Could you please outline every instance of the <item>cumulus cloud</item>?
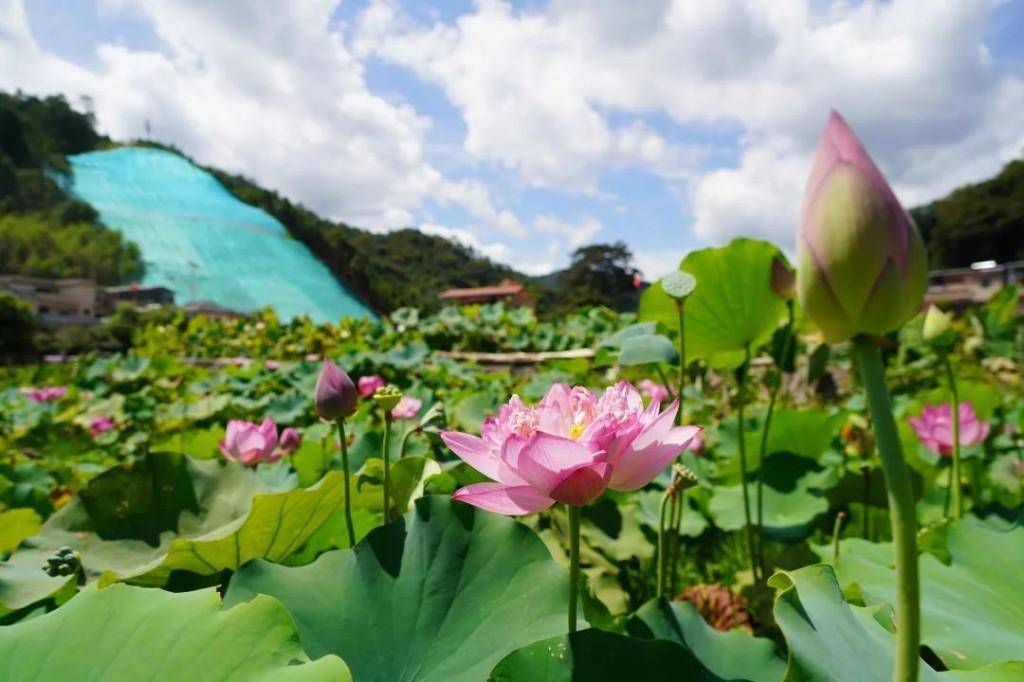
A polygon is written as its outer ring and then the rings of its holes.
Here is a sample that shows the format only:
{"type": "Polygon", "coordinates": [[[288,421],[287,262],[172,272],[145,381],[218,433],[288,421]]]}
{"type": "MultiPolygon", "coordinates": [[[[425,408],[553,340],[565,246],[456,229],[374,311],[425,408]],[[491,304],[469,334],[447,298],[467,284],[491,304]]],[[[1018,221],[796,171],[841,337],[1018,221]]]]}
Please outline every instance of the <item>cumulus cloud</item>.
{"type": "Polygon", "coordinates": [[[1023,81],[994,62],[983,40],[995,1],[949,0],[924,6],[912,0],[858,3],[776,2],[766,0],[708,3],[662,0],[638,3],[559,0],[518,10],[500,0],[478,0],[475,10],[451,23],[416,24],[391,0],[373,0],[359,22],[358,50],[406,66],[427,81],[439,85],[462,114],[467,128],[465,150],[476,158],[517,170],[524,182],[599,195],[598,172],[612,167],[637,166],[676,183],[686,191],[695,236],[709,244],[743,233],[790,243],[800,196],[818,132],[832,106],[841,110],[867,143],[907,204],[929,200],[960,184],[992,173],[1024,146],[1024,119],[1011,113],[1024,107],[1023,81]],[[667,115],[679,127],[698,133],[740,130],[736,161],[726,166],[709,162],[708,146],[671,140],[644,122],[651,112],[667,115]]]}

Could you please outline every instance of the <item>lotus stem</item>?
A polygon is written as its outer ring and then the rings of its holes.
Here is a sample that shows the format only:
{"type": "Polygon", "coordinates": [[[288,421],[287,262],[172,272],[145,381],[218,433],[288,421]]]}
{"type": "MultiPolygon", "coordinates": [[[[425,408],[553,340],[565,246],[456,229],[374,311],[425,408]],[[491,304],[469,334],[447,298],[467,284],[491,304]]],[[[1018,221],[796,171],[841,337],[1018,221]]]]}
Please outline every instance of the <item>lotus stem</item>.
{"type": "Polygon", "coordinates": [[[871,540],[871,535],[870,516],[869,512],[870,506],[871,480],[871,475],[870,462],[865,458],[862,458],[861,468],[864,485],[863,488],[863,508],[864,506],[863,531],[862,533],[865,540],[871,540]]]}
{"type": "Polygon", "coordinates": [[[853,352],[860,368],[886,483],[894,549],[897,586],[896,611],[896,652],[893,682],[916,682],[918,678],[920,633],[920,592],[916,543],[916,521],[914,499],[885,381],[884,367],[879,349],[868,340],[859,336],[854,339],[853,352]]]}
{"type": "Polygon", "coordinates": [[[383,478],[383,511],[385,524],[390,521],[390,473],[389,475],[390,461],[389,444],[392,424],[392,418],[389,410],[384,410],[384,420],[385,426],[382,443],[384,467],[383,478]]]}
{"type": "Polygon", "coordinates": [[[751,522],[751,511],[747,478],[748,472],[745,441],[744,397],[746,382],[750,360],[750,349],[748,344],[745,348],[745,360],[738,377],[738,384],[739,392],[737,404],[738,437],[742,490],[748,549],[754,582],[759,581],[758,576],[755,546],[754,529],[751,522]]]}
{"type": "Polygon", "coordinates": [[[654,364],[655,368],[661,382],[667,389],[671,398],[675,399],[677,396],[668,380],[666,375],[660,364],[654,364]]]}
{"type": "Polygon", "coordinates": [[[680,531],[685,502],[685,489],[680,487],[675,497],[675,505],[674,510],[675,516],[673,524],[673,533],[671,537],[669,562],[670,570],[669,583],[671,595],[677,595],[678,556],[680,541],[680,531]]]}
{"type": "Polygon", "coordinates": [[[832,537],[832,560],[833,566],[837,563],[839,556],[839,537],[842,523],[846,515],[844,511],[839,511],[836,516],[834,523],[832,537]]]}
{"type": "Polygon", "coordinates": [[[953,515],[956,520],[963,517],[963,499],[961,483],[961,456],[960,433],[959,403],[958,392],[954,372],[948,353],[942,353],[942,358],[952,399],[951,411],[952,415],[953,437],[952,467],[951,476],[951,488],[953,515]]]}
{"type": "Polygon", "coordinates": [[[344,418],[339,418],[337,421],[342,459],[344,495],[344,511],[347,533],[350,547],[354,547],[356,541],[354,528],[351,511],[350,480],[350,473],[347,442],[347,438],[345,433],[344,418]]]}
{"type": "Polygon", "coordinates": [[[679,339],[678,342],[679,364],[678,379],[678,388],[677,393],[679,401],[679,409],[676,416],[676,421],[677,425],[683,424],[685,416],[684,397],[684,393],[686,382],[686,364],[684,327],[684,302],[681,300],[676,300],[679,339]]]}
{"type": "Polygon", "coordinates": [[[407,430],[404,434],[400,442],[399,453],[399,458],[400,460],[404,458],[408,441],[412,435],[421,429],[418,425],[407,430]]]}
{"type": "Polygon", "coordinates": [[[669,508],[669,504],[672,499],[672,485],[666,490],[662,498],[659,509],[658,559],[657,570],[656,597],[664,596],[666,584],[667,554],[667,544],[666,513],[669,508]]]}
{"type": "Polygon", "coordinates": [[[577,602],[579,590],[580,574],[580,507],[567,505],[569,521],[570,557],[570,571],[568,613],[568,631],[571,635],[577,631],[577,602]]]}

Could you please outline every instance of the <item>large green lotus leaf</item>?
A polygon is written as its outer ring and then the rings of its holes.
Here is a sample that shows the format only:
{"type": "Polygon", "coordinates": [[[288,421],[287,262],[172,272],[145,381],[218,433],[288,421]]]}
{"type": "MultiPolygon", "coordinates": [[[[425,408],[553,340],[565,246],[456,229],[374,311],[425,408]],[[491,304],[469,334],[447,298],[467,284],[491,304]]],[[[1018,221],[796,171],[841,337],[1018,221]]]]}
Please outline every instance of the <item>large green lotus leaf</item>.
{"type": "MultiPolygon", "coordinates": [[[[949,669],[968,670],[1003,661],[1024,662],[1024,592],[1020,589],[1024,570],[1024,528],[1003,529],[969,516],[948,526],[946,544],[951,563],[946,565],[928,553],[920,557],[922,593],[922,642],[930,647],[949,669]]],[[[868,604],[895,603],[895,582],[891,545],[870,543],[859,539],[841,541],[836,573],[847,594],[868,604]]]]}
{"type": "MultiPolygon", "coordinates": [[[[764,529],[766,534],[776,539],[792,541],[806,537],[813,528],[819,517],[828,511],[829,505],[821,490],[821,482],[825,477],[816,462],[786,453],[776,453],[766,459],[765,484],[763,489],[764,529]]],[[[745,526],[742,485],[715,486],[710,505],[710,513],[715,524],[724,530],[739,530],[745,526]]],[[[756,517],[756,487],[752,479],[748,482],[751,516],[752,522],[756,517]]]]}
{"type": "Polygon", "coordinates": [[[737,630],[721,633],[707,624],[693,605],[688,602],[671,602],[660,598],[648,602],[641,607],[627,625],[628,632],[636,637],[674,641],[690,650],[703,666],[723,679],[734,680],[750,680],[754,682],[776,682],[781,679],[785,670],[785,663],[770,640],[752,636],[737,630]]]}
{"type": "Polygon", "coordinates": [[[595,629],[586,629],[570,635],[561,635],[535,642],[509,654],[496,665],[487,678],[488,682],[623,682],[633,680],[648,682],[710,682],[724,679],[704,668],[691,652],[676,643],[663,640],[643,640],[595,629]]]}
{"type": "Polygon", "coordinates": [[[675,346],[669,338],[659,334],[653,334],[645,336],[635,336],[622,341],[619,357],[619,364],[623,366],[635,366],[659,363],[678,364],[679,356],[675,346]]]}
{"type": "Polygon", "coordinates": [[[677,329],[678,323],[677,303],[663,288],[660,279],[646,288],[641,295],[638,306],[637,315],[639,320],[649,321],[648,323],[659,323],[666,328],[673,330],[677,329]]]}
{"type": "Polygon", "coordinates": [[[397,682],[401,680],[436,681],[480,680],[506,654],[526,644],[564,631],[568,573],[553,561],[540,539],[523,524],[437,496],[421,498],[403,519],[371,531],[354,549],[328,552],[306,567],[282,567],[260,560],[244,566],[231,580],[225,603],[236,604],[263,592],[281,600],[296,620],[304,647],[313,657],[335,652],[344,658],[359,681],[397,682]]]}
{"type": "MultiPolygon", "coordinates": [[[[789,650],[789,655],[785,680],[824,682],[863,682],[867,680],[888,680],[892,678],[894,642],[892,633],[891,610],[887,605],[873,608],[852,607],[845,602],[832,568],[826,565],[812,565],[788,572],[775,573],[768,583],[778,589],[774,610],[775,619],[785,636],[789,650]]],[[[923,682],[939,680],[939,676],[922,661],[919,679],[923,682]]]]}
{"type": "Polygon", "coordinates": [[[19,508],[4,511],[0,511],[0,555],[14,551],[23,540],[36,534],[40,531],[42,524],[41,520],[36,511],[30,508],[19,508]]]}
{"type": "Polygon", "coordinates": [[[606,347],[620,349],[624,342],[632,338],[650,336],[657,334],[657,324],[653,322],[640,322],[625,327],[601,340],[600,347],[606,347]]]}
{"type": "Polygon", "coordinates": [[[312,488],[269,493],[254,472],[239,465],[197,461],[171,453],[153,453],[144,461],[133,466],[116,467],[93,480],[77,498],[48,519],[39,535],[27,540],[8,562],[0,563],[0,613],[22,608],[52,595],[72,578],[50,578],[41,569],[47,558],[64,545],[79,551],[88,578],[102,577],[104,584],[119,580],[148,585],[162,585],[176,569],[210,576],[226,569],[234,569],[254,557],[280,561],[297,551],[341,504],[343,498],[342,473],[333,471],[312,488]],[[146,494],[145,490],[160,490],[158,495],[146,494]]]}
{"type": "Polygon", "coordinates": [[[300,647],[294,624],[286,610],[274,598],[263,596],[225,611],[214,588],[179,594],[124,585],[115,585],[102,589],[91,586],[58,610],[15,625],[0,628],[0,678],[8,682],[77,682],[81,680],[102,680],[106,682],[132,682],[143,680],[175,682],[182,680],[218,682],[283,681],[351,681],[347,667],[337,656],[326,656],[311,663],[300,647]]]}
{"type": "Polygon", "coordinates": [[[749,239],[735,239],[725,247],[701,249],[688,254],[681,264],[681,269],[692,274],[697,279],[697,287],[685,302],[685,332],[687,357],[707,360],[711,365],[722,368],[736,367],[742,362],[744,347],[755,347],[768,341],[785,313],[785,302],[771,290],[770,284],[772,259],[784,257],[777,247],[767,242],[749,239]]]}

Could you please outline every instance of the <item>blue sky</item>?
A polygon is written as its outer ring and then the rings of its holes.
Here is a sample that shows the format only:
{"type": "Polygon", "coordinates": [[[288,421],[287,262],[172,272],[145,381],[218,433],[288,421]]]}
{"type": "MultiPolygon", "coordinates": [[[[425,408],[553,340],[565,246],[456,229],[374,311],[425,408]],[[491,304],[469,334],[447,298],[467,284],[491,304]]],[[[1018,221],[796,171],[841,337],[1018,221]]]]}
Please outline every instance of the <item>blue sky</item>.
{"type": "Polygon", "coordinates": [[[587,242],[625,240],[639,265],[650,277],[661,275],[689,250],[742,235],[771,239],[788,249],[816,137],[830,107],[840,109],[865,141],[908,206],[935,198],[957,185],[988,176],[1024,149],[1024,2],[1002,2],[766,3],[755,0],[713,4],[673,1],[587,3],[579,0],[400,2],[396,0],[321,1],[304,3],[128,0],[0,0],[0,58],[14,67],[0,76],[0,87],[64,93],[78,105],[87,94],[102,128],[117,139],[139,137],[148,119],[158,139],[175,144],[200,161],[242,172],[332,218],[379,231],[409,225],[467,242],[484,253],[535,274],[565,265],[573,248],[587,242]]]}

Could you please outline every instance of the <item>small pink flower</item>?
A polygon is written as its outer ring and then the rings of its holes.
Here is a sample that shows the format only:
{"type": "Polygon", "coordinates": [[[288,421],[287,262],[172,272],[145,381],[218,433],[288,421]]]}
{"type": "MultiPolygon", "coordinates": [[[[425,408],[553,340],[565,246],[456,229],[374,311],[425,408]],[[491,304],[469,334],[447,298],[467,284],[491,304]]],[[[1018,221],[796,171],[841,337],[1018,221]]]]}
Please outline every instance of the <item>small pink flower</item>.
{"type": "Polygon", "coordinates": [[[280,368],[280,361],[273,359],[267,359],[264,363],[265,368],[272,371],[275,371],[280,368]]]}
{"type": "Polygon", "coordinates": [[[360,377],[358,381],[358,390],[360,395],[364,398],[372,397],[376,390],[384,386],[385,384],[383,378],[377,375],[372,375],[368,376],[360,377]]]}
{"type": "Polygon", "coordinates": [[[90,433],[94,439],[102,433],[115,429],[115,425],[109,416],[95,416],[90,421],[90,433]]]}
{"type": "Polygon", "coordinates": [[[54,386],[36,389],[32,388],[23,389],[24,395],[31,401],[40,403],[45,402],[55,402],[66,396],[68,390],[66,386],[54,386]]]}
{"type": "MultiPolygon", "coordinates": [[[[952,455],[954,442],[953,437],[952,409],[949,403],[938,405],[926,405],[919,417],[908,420],[923,444],[937,454],[948,457],[952,455]]],[[[960,426],[959,440],[961,446],[970,446],[984,442],[989,433],[990,426],[988,422],[978,420],[970,403],[964,400],[958,407],[960,426]]]]}
{"type": "Polygon", "coordinates": [[[704,451],[705,444],[703,440],[702,432],[698,432],[694,437],[690,445],[689,449],[696,455],[702,455],[704,451]]]}
{"type": "Polygon", "coordinates": [[[537,407],[528,407],[516,396],[499,409],[499,415],[485,419],[480,437],[453,431],[442,432],[441,438],[461,459],[496,482],[472,484],[455,492],[453,498],[499,514],[520,515],[538,512],[557,502],[580,506],[596,500],[607,488],[628,492],[643,487],[694,441],[701,428],[694,426],[673,426],[679,402],[674,402],[664,412],[656,402],[645,408],[637,390],[627,382],[620,382],[598,397],[585,388],[554,384],[537,407]]]}
{"type": "Polygon", "coordinates": [[[315,353],[310,353],[305,356],[305,360],[308,362],[317,362],[320,360],[320,356],[315,353]]]}
{"type": "Polygon", "coordinates": [[[248,359],[242,356],[236,356],[228,359],[228,363],[237,366],[242,367],[246,367],[250,361],[248,359]]]}
{"type": "Polygon", "coordinates": [[[295,429],[290,427],[284,429],[281,434],[278,444],[285,454],[289,454],[297,449],[301,444],[301,434],[295,429]]]}
{"type": "Polygon", "coordinates": [[[391,416],[396,419],[414,419],[418,413],[422,405],[422,401],[416,398],[408,396],[403,396],[391,412],[391,416]]]}
{"type": "Polygon", "coordinates": [[[668,397],[669,393],[666,387],[649,379],[645,379],[639,382],[637,386],[643,396],[647,398],[651,403],[660,404],[668,397]]]}
{"type": "Polygon", "coordinates": [[[266,419],[260,424],[239,420],[230,420],[227,426],[225,439],[219,444],[219,448],[224,456],[231,461],[237,461],[247,466],[254,466],[261,462],[276,462],[285,454],[282,450],[275,450],[278,444],[278,434],[276,424],[270,419],[266,419]]]}

